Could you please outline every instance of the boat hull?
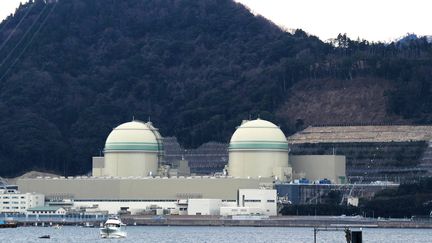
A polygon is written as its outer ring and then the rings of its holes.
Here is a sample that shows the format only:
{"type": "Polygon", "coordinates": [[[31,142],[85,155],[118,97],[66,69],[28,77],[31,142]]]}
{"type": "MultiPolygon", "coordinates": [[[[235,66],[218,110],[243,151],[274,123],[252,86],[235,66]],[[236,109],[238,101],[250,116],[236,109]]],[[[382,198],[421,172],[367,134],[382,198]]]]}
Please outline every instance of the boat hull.
{"type": "Polygon", "coordinates": [[[126,232],[114,227],[103,227],[105,228],[100,228],[100,236],[103,238],[124,238],[128,235],[127,234],[126,232]]]}

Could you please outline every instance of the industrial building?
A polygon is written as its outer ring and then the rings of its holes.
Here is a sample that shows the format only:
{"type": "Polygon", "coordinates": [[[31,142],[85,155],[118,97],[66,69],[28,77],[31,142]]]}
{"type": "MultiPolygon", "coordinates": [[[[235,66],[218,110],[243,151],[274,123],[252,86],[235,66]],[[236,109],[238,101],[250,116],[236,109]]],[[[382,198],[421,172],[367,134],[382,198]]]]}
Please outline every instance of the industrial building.
{"type": "Polygon", "coordinates": [[[352,183],[359,183],[379,181],[394,181],[398,182],[411,181],[416,181],[420,178],[432,175],[432,126],[396,125],[363,125],[357,126],[310,126],[288,137],[288,141],[290,148],[290,158],[299,155],[341,155],[346,156],[346,168],[347,180],[352,183]]]}
{"type": "Polygon", "coordinates": [[[14,189],[9,189],[5,188],[0,190],[0,213],[9,214],[26,214],[28,209],[41,206],[44,206],[45,202],[45,198],[43,194],[39,193],[32,193],[28,192],[26,193],[22,193],[14,189]]]}
{"type": "Polygon", "coordinates": [[[228,148],[229,156],[227,167],[217,175],[191,175],[188,163],[183,156],[181,160],[168,163],[164,160],[164,151],[163,138],[151,122],[131,121],[115,127],[106,139],[103,157],[93,157],[92,176],[22,178],[16,181],[21,191],[43,193],[48,201],[71,200],[74,208],[88,208],[93,207],[113,213],[125,211],[135,214],[145,214],[154,209],[157,213],[167,213],[183,215],[213,215],[217,214],[230,215],[243,215],[248,214],[272,216],[276,214],[277,194],[273,183],[284,183],[303,177],[317,180],[325,178],[338,183],[342,181],[345,175],[344,156],[303,156],[291,158],[292,163],[289,163],[287,139],[279,127],[268,121],[257,119],[243,122],[232,135],[228,148]]]}
{"type": "Polygon", "coordinates": [[[240,189],[237,202],[237,206],[228,206],[220,208],[220,213],[222,216],[239,215],[277,215],[277,206],[276,202],[277,200],[277,195],[276,190],[262,190],[244,189],[240,189]]]}
{"type": "Polygon", "coordinates": [[[145,123],[137,121],[131,121],[133,122],[124,123],[113,129],[106,140],[103,158],[95,158],[93,164],[93,176],[118,176],[122,177],[133,176],[148,176],[157,175],[161,157],[163,152],[162,138],[156,128],[154,128],[151,122],[145,123]]]}
{"type": "Polygon", "coordinates": [[[335,192],[341,196],[339,203],[341,205],[351,204],[352,206],[358,206],[351,202],[357,200],[357,205],[359,198],[371,199],[376,193],[385,189],[398,189],[399,183],[379,182],[378,183],[358,184],[322,184],[300,183],[294,184],[284,183],[275,185],[278,195],[278,197],[282,202],[292,204],[324,204],[328,198],[326,198],[330,192],[335,192]]]}
{"type": "Polygon", "coordinates": [[[272,123],[261,119],[250,121],[244,121],[237,129],[232,136],[229,145],[229,151],[228,174],[234,177],[245,178],[276,178],[282,181],[291,180],[292,174],[292,169],[289,165],[288,160],[288,144],[285,136],[281,129],[272,123]]]}
{"type": "Polygon", "coordinates": [[[132,213],[139,213],[143,211],[148,207],[156,205],[162,208],[169,209],[174,209],[178,207],[178,201],[182,199],[208,198],[213,199],[219,199],[223,201],[225,205],[236,205],[237,195],[237,191],[242,188],[257,189],[261,188],[259,179],[251,179],[202,177],[195,177],[160,178],[144,177],[125,178],[95,177],[63,178],[46,178],[24,179],[18,180],[19,188],[24,191],[37,191],[40,193],[45,194],[47,199],[54,198],[72,198],[75,206],[82,207],[96,205],[102,210],[106,210],[114,214],[122,208],[126,208],[132,213]]]}
{"type": "Polygon", "coordinates": [[[295,170],[298,178],[306,178],[311,181],[318,181],[323,179],[327,179],[334,183],[341,184],[346,184],[346,177],[345,173],[346,169],[346,160],[345,156],[337,155],[295,155],[297,156],[290,155],[290,162],[292,166],[295,170]]]}
{"type": "MultiPolygon", "coordinates": [[[[143,213],[150,208],[157,208],[169,210],[180,214],[184,211],[197,214],[213,214],[220,211],[219,207],[237,207],[239,191],[246,189],[260,191],[272,191],[273,181],[279,179],[285,180],[290,179],[291,173],[288,163],[288,156],[287,145],[285,137],[279,128],[269,122],[261,120],[250,121],[248,125],[240,127],[238,132],[233,135],[232,144],[232,162],[230,167],[233,175],[213,176],[190,176],[186,160],[178,161],[178,167],[172,168],[163,163],[163,140],[157,129],[152,124],[135,120],[117,126],[108,136],[105,144],[104,157],[93,157],[93,175],[76,177],[46,177],[17,179],[17,184],[22,191],[31,192],[35,191],[46,195],[47,200],[63,198],[73,200],[74,207],[89,207],[97,205],[99,209],[115,213],[121,210],[126,210],[132,213],[143,213]],[[249,164],[244,158],[253,155],[259,156],[249,164]],[[271,147],[271,141],[278,141],[278,148],[271,147]],[[265,173],[259,174],[257,167],[265,173]],[[256,143],[251,147],[249,142],[256,143]],[[268,130],[273,133],[267,135],[268,130]]],[[[276,211],[263,208],[259,212],[268,215],[276,215],[276,211]]],[[[263,206],[270,207],[266,204],[256,204],[254,208],[263,206]]],[[[276,200],[272,199],[271,203],[276,207],[276,200]]]]}

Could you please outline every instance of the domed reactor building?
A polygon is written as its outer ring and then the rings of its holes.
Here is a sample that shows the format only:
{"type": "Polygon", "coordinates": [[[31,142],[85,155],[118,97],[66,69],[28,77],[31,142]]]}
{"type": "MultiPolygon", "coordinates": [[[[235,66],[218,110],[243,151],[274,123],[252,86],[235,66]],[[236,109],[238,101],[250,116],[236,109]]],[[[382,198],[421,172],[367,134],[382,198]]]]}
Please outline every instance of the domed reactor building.
{"type": "Polygon", "coordinates": [[[93,162],[93,176],[118,176],[122,177],[127,176],[151,176],[157,174],[163,151],[162,138],[157,129],[153,126],[151,122],[145,123],[138,121],[134,121],[122,124],[113,129],[106,140],[104,152],[104,160],[97,158],[93,162]]]}
{"type": "Polygon", "coordinates": [[[258,120],[244,120],[234,133],[231,138],[228,150],[229,152],[228,175],[239,178],[272,178],[276,180],[284,181],[291,180],[292,174],[292,169],[289,165],[288,160],[288,143],[284,134],[278,126],[266,120],[256,119],[258,120]]]}

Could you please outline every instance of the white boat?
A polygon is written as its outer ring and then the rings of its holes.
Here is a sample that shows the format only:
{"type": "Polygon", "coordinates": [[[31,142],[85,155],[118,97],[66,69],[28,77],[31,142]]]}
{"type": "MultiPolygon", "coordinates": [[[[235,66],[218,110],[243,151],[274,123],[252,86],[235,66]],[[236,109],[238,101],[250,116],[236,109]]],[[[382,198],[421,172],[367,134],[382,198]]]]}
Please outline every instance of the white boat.
{"type": "Polygon", "coordinates": [[[55,228],[53,229],[61,229],[62,227],[58,224],[55,225],[51,227],[55,228]]]}
{"type": "Polygon", "coordinates": [[[124,228],[125,224],[124,224],[116,217],[110,217],[104,224],[102,228],[100,228],[100,234],[102,238],[123,238],[127,236],[127,234],[124,230],[124,228]]]}

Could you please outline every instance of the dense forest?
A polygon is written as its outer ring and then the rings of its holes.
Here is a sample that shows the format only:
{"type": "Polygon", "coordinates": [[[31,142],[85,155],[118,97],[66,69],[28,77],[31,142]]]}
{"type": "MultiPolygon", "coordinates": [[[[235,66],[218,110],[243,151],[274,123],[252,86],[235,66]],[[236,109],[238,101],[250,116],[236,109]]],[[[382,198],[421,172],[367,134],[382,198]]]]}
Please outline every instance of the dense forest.
{"type": "Polygon", "coordinates": [[[283,130],[289,134],[307,124],[297,118],[280,115],[276,112],[286,101],[295,84],[301,81],[324,79],[340,80],[347,83],[356,78],[375,78],[389,81],[393,87],[386,92],[386,114],[399,116],[409,123],[430,123],[432,119],[432,45],[424,37],[387,44],[350,39],[342,33],[331,42],[325,42],[300,30],[289,33],[260,16],[255,16],[244,6],[229,0],[49,0],[34,0],[20,6],[15,13],[0,23],[0,176],[11,176],[34,169],[70,174],[87,173],[91,166],[91,156],[98,155],[104,146],[104,140],[113,127],[134,117],[143,120],[151,119],[164,136],[176,136],[184,147],[196,147],[208,141],[226,142],[242,119],[259,116],[280,124],[283,130]]]}

